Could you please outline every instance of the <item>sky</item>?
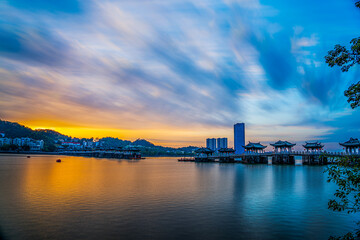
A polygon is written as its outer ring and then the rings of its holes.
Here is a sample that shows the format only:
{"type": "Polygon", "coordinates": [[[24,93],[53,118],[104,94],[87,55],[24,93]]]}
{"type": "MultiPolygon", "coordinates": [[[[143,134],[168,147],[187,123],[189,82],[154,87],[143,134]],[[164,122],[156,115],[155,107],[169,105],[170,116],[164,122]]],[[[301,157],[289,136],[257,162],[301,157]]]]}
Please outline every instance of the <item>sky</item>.
{"type": "Polygon", "coordinates": [[[306,141],[319,140],[330,150],[339,149],[338,142],[346,141],[351,137],[360,138],[360,109],[352,110],[343,94],[349,85],[358,81],[360,74],[359,68],[355,67],[346,73],[326,65],[323,58],[335,44],[349,45],[350,40],[360,35],[360,9],[354,7],[354,0],[302,1],[270,0],[124,0],[120,1],[68,0],[57,1],[37,0],[2,0],[0,4],[0,119],[15,121],[33,128],[49,128],[74,137],[101,137],[110,136],[131,140],[144,138],[156,144],[175,147],[192,145],[204,147],[206,138],[228,137],[231,147],[233,140],[233,125],[238,122],[246,123],[246,140],[267,143],[281,139],[296,142],[298,147],[306,141]]]}

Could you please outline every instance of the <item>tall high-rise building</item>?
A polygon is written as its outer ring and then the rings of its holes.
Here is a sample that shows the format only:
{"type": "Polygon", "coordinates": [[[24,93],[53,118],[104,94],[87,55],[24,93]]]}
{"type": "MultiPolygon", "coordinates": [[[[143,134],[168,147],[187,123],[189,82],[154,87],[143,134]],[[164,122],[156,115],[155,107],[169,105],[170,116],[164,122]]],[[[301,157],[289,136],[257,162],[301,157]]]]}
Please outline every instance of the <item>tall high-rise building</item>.
{"type": "Polygon", "coordinates": [[[245,151],[243,147],[245,144],[245,124],[243,123],[238,123],[234,125],[234,145],[235,153],[237,154],[241,154],[245,151]]]}
{"type": "Polygon", "coordinates": [[[217,138],[217,150],[223,148],[227,148],[228,146],[228,139],[226,138],[217,138]]]}
{"type": "Polygon", "coordinates": [[[207,139],[206,140],[206,147],[214,151],[216,150],[216,139],[214,138],[209,138],[207,139]]]}

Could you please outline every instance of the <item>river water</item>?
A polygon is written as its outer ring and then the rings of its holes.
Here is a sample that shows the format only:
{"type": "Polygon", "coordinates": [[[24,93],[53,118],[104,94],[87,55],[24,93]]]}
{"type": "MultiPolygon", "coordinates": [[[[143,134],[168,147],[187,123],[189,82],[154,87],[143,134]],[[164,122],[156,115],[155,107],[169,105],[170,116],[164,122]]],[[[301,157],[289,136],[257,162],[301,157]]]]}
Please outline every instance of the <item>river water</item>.
{"type": "Polygon", "coordinates": [[[177,162],[177,158],[148,158],[144,160],[119,160],[78,157],[34,155],[27,159],[25,155],[0,155],[0,238],[7,239],[326,239],[331,235],[343,234],[353,229],[359,218],[343,213],[337,213],[327,209],[327,203],[336,189],[336,185],[326,182],[326,176],[323,172],[326,167],[314,166],[280,166],[177,162]],[[55,163],[58,158],[62,159],[62,163],[55,163]]]}

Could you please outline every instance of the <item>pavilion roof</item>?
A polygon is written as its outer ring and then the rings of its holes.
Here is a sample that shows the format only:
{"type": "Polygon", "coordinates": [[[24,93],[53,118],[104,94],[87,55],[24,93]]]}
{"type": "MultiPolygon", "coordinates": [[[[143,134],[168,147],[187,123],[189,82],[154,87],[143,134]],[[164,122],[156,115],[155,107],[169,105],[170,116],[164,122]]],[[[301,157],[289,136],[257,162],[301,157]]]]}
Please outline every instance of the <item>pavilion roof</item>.
{"type": "Polygon", "coordinates": [[[198,149],[194,151],[197,153],[201,153],[210,154],[214,152],[214,151],[208,148],[198,148],[198,149]]]}
{"type": "Polygon", "coordinates": [[[287,141],[282,141],[280,140],[272,144],[269,144],[275,147],[292,147],[296,145],[295,143],[291,143],[287,141]]]}
{"type": "Polygon", "coordinates": [[[267,147],[267,146],[261,144],[260,142],[256,143],[249,142],[246,146],[242,146],[246,149],[263,149],[267,147]]]}
{"type": "Polygon", "coordinates": [[[343,143],[338,143],[342,146],[347,147],[360,147],[360,143],[358,139],[356,138],[349,138],[351,139],[343,143]]]}
{"type": "Polygon", "coordinates": [[[305,142],[306,144],[302,146],[305,148],[314,148],[312,149],[323,148],[324,146],[324,145],[317,141],[313,142],[305,142]]]}
{"type": "Polygon", "coordinates": [[[221,148],[217,151],[220,152],[234,152],[236,151],[232,148],[221,148]]]}

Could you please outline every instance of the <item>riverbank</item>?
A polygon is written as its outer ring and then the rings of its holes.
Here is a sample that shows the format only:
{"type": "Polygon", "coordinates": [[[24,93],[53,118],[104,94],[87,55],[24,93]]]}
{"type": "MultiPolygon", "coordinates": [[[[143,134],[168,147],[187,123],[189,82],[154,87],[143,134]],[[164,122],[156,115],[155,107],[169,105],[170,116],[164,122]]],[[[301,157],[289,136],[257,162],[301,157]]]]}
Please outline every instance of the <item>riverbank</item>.
{"type": "MultiPolygon", "coordinates": [[[[0,151],[0,154],[14,154],[33,155],[55,155],[74,156],[78,156],[80,157],[84,155],[77,155],[73,153],[67,152],[53,152],[35,151],[0,151]]],[[[192,157],[194,156],[184,155],[156,155],[142,154],[142,157],[180,157],[178,158],[187,157],[192,157]]],[[[107,158],[105,157],[98,157],[101,158],[107,158]]]]}

